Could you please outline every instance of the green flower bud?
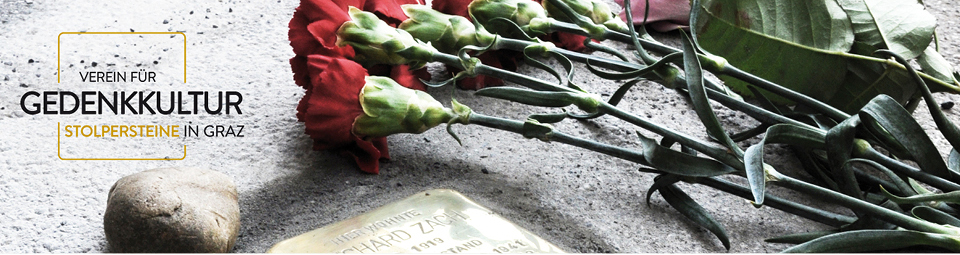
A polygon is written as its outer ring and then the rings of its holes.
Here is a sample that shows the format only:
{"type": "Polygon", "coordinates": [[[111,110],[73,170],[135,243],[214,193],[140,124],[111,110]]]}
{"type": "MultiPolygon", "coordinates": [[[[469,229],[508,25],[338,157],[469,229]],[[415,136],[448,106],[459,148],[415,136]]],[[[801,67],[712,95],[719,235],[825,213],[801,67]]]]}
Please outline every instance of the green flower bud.
{"type": "Polygon", "coordinates": [[[574,103],[578,108],[586,112],[592,113],[597,112],[602,101],[601,95],[595,94],[583,93],[574,103]]]}
{"type": "Polygon", "coordinates": [[[540,35],[547,34],[554,32],[552,29],[552,23],[557,20],[550,18],[534,18],[529,22],[527,26],[523,27],[524,31],[529,35],[536,36],[540,35]]]}
{"type": "Polygon", "coordinates": [[[372,13],[363,11],[351,6],[349,10],[351,21],[344,22],[337,32],[337,45],[342,47],[348,45],[353,46],[356,56],[354,60],[366,66],[377,64],[385,64],[392,65],[409,64],[415,67],[419,67],[432,60],[434,52],[438,51],[428,44],[424,44],[418,41],[405,31],[391,27],[372,13]]]}
{"type": "Polygon", "coordinates": [[[359,137],[384,137],[392,134],[403,133],[421,133],[433,127],[459,117],[453,110],[445,107],[439,102],[426,93],[421,91],[409,89],[398,84],[390,78],[375,76],[368,76],[359,97],[363,111],[356,119],[353,125],[353,133],[359,137]]]}
{"type": "Polygon", "coordinates": [[[474,0],[468,6],[469,12],[475,20],[482,24],[492,32],[500,34],[506,33],[508,30],[496,28],[503,28],[502,24],[491,23],[491,19],[502,18],[513,21],[531,36],[538,36],[543,34],[543,30],[530,31],[528,26],[533,20],[540,19],[549,19],[543,7],[535,2],[527,0],[474,0]]]}
{"type": "Polygon", "coordinates": [[[571,8],[575,13],[584,17],[593,22],[595,25],[602,26],[614,31],[623,32],[629,31],[628,27],[617,15],[612,12],[607,4],[603,2],[595,0],[544,0],[542,4],[544,8],[551,17],[561,21],[575,23],[575,19],[567,15],[556,6],[554,5],[553,1],[561,1],[571,8]]]}
{"type": "Polygon", "coordinates": [[[488,45],[494,41],[495,35],[491,34],[481,27],[478,29],[467,19],[463,17],[455,15],[448,15],[432,9],[424,5],[411,4],[400,6],[409,18],[398,26],[399,28],[409,33],[414,37],[420,40],[428,42],[442,52],[454,54],[466,45],[484,46],[488,45]]]}

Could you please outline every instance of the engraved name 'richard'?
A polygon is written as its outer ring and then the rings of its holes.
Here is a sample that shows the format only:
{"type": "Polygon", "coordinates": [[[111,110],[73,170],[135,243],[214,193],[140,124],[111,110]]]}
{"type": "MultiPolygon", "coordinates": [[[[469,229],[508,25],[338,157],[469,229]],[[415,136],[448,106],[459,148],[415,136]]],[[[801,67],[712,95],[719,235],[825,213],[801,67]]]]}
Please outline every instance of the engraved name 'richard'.
{"type": "Polygon", "coordinates": [[[412,223],[399,226],[386,233],[388,227],[392,227],[406,221],[411,221],[414,216],[421,216],[420,212],[414,210],[410,210],[406,212],[374,222],[362,228],[355,229],[337,237],[330,241],[338,245],[352,245],[345,243],[363,236],[372,236],[364,238],[365,240],[357,242],[352,242],[353,245],[340,251],[340,253],[366,253],[382,251],[398,245],[408,240],[421,238],[429,235],[436,229],[442,227],[449,227],[457,222],[467,221],[470,217],[461,212],[453,211],[448,211],[433,215],[425,216],[412,223]],[[382,233],[375,236],[376,231],[382,231],[382,233]]]}
{"type": "Polygon", "coordinates": [[[416,216],[420,216],[421,213],[413,209],[412,209],[405,212],[380,220],[374,222],[366,226],[349,231],[329,241],[336,245],[341,245],[347,242],[365,235],[373,235],[378,230],[384,228],[393,226],[409,220],[416,216]]]}

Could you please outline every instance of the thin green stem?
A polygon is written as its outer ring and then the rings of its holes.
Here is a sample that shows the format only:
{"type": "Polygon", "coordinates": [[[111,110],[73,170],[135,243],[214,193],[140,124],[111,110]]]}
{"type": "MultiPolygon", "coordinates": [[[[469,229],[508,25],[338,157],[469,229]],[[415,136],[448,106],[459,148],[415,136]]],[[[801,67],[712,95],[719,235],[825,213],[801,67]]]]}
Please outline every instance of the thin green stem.
{"type": "Polygon", "coordinates": [[[840,121],[847,119],[851,116],[831,106],[821,102],[808,96],[794,91],[751,74],[743,71],[731,65],[727,64],[722,67],[719,73],[733,77],[749,83],[753,85],[776,94],[793,101],[807,106],[835,120],[840,121]]]}
{"type": "MultiPolygon", "coordinates": [[[[618,71],[630,71],[644,68],[644,66],[639,64],[623,61],[610,59],[560,48],[550,49],[565,56],[572,60],[583,63],[589,61],[591,65],[618,71]]],[[[501,37],[502,35],[491,49],[507,49],[515,51],[522,52],[526,47],[538,44],[537,42],[501,37]]]]}
{"type": "MultiPolygon", "coordinates": [[[[599,106],[599,110],[645,129],[649,130],[662,136],[667,137],[716,159],[741,171],[745,169],[742,161],[724,147],[694,138],[666,127],[651,122],[638,116],[624,111],[606,102],[601,102],[599,106]]],[[[480,74],[496,77],[528,87],[537,90],[578,92],[570,88],[557,86],[551,83],[532,77],[500,69],[487,66],[481,63],[474,67],[476,72],[480,74]]],[[[436,53],[433,59],[448,64],[463,67],[459,57],[442,53],[436,53]]]]}
{"type": "Polygon", "coordinates": [[[941,225],[925,221],[861,200],[818,186],[801,181],[774,171],[768,171],[767,174],[777,185],[804,193],[825,201],[837,204],[854,210],[858,212],[867,214],[901,227],[912,230],[951,235],[960,235],[957,229],[945,227],[941,225]]]}
{"type": "MultiPolygon", "coordinates": [[[[644,165],[650,165],[645,159],[641,152],[575,137],[555,130],[548,134],[548,140],[571,145],[612,156],[644,165]]],[[[496,129],[522,134],[524,133],[523,127],[524,122],[489,116],[474,112],[471,113],[467,124],[475,124],[496,129]]]]}
{"type": "MultiPolygon", "coordinates": [[[[774,124],[779,123],[787,123],[817,129],[804,123],[773,113],[761,108],[730,97],[730,96],[720,92],[713,87],[722,86],[710,80],[705,80],[708,84],[707,88],[710,98],[732,109],[741,111],[760,121],[774,124]]],[[[553,50],[566,56],[573,61],[584,63],[589,60],[591,64],[608,69],[620,71],[630,71],[644,68],[641,65],[623,61],[615,60],[558,48],[553,50]]],[[[495,48],[500,49],[508,49],[521,52],[524,48],[537,43],[529,41],[500,37],[495,48]]],[[[676,77],[674,84],[666,84],[668,87],[675,86],[686,88],[686,82],[684,77],[676,77]]]]}
{"type": "Polygon", "coordinates": [[[960,185],[939,177],[919,170],[902,162],[892,159],[887,156],[880,153],[871,147],[867,146],[863,146],[866,147],[855,150],[855,156],[871,160],[877,162],[895,172],[901,174],[932,186],[944,192],[960,190],[960,185]]]}
{"type": "Polygon", "coordinates": [[[791,119],[779,114],[774,113],[752,104],[739,100],[733,98],[728,95],[717,91],[711,88],[707,88],[708,95],[710,99],[714,100],[727,107],[744,113],[763,123],[774,124],[785,123],[809,128],[813,130],[819,130],[819,129],[804,123],[791,119]]]}
{"type": "Polygon", "coordinates": [[[745,169],[744,163],[728,149],[719,145],[700,140],[666,127],[650,122],[645,119],[628,112],[626,112],[606,102],[600,102],[599,110],[635,125],[676,141],[681,144],[703,153],[721,162],[741,171],[745,169]]]}
{"type": "MultiPolygon", "coordinates": [[[[861,60],[883,64],[889,67],[893,67],[904,71],[909,70],[905,66],[901,64],[896,61],[868,56],[843,52],[840,52],[838,55],[843,57],[861,60]]],[[[950,84],[926,74],[927,73],[918,72],[918,75],[922,78],[924,82],[935,84],[944,89],[936,92],[944,91],[954,93],[960,93],[960,87],[956,84],[950,84]]]]}
{"type": "MultiPolygon", "coordinates": [[[[802,217],[834,227],[839,227],[854,222],[856,218],[834,213],[794,202],[769,194],[765,194],[764,205],[802,217]]],[[[702,178],[697,179],[697,183],[740,197],[750,200],[752,200],[753,196],[749,188],[739,185],[714,177],[702,178]]]]}
{"type": "MultiPolygon", "coordinates": [[[[766,195],[765,205],[802,217],[831,226],[837,227],[854,222],[853,218],[800,204],[772,195],[766,195]]],[[[649,165],[641,152],[611,145],[575,137],[558,131],[554,130],[547,135],[547,141],[559,142],[601,153],[644,165],[649,165]]],[[[467,123],[511,132],[523,135],[524,122],[490,116],[472,112],[467,123]]],[[[698,178],[697,183],[741,197],[750,199],[752,196],[749,189],[726,181],[714,178],[698,178]]]]}
{"type": "MultiPolygon", "coordinates": [[[[744,166],[741,160],[721,146],[694,138],[674,130],[648,121],[640,117],[624,111],[603,101],[600,106],[600,110],[638,126],[663,136],[668,137],[718,160],[739,170],[743,170],[744,166]]],[[[922,172],[877,152],[871,149],[865,154],[860,156],[880,163],[887,167],[942,190],[947,191],[960,190],[960,186],[938,177],[922,172]]],[[[479,64],[476,69],[477,73],[497,77],[538,90],[575,92],[572,88],[556,86],[552,83],[532,77],[479,64]]],[[[809,125],[772,113],[761,108],[726,97],[722,93],[710,90],[710,95],[720,102],[729,107],[744,111],[752,116],[766,116],[769,120],[809,127],[809,125]]],[[[447,54],[439,53],[434,56],[436,60],[456,66],[462,66],[459,57],[447,54]]]]}
{"type": "MultiPolygon", "coordinates": [[[[705,64],[704,67],[710,71],[720,74],[724,74],[729,75],[766,89],[766,85],[772,84],[779,88],[780,86],[761,79],[758,77],[749,78],[743,75],[750,74],[731,66],[730,62],[720,66],[712,64],[705,64]],[[758,84],[753,82],[765,81],[765,84],[758,84]],[[740,77],[746,78],[750,80],[741,79],[740,77]],[[732,67],[729,69],[723,67],[732,67]]],[[[906,67],[894,61],[868,56],[843,52],[837,53],[837,55],[842,57],[861,60],[883,64],[889,66],[906,71],[906,67]]],[[[679,52],[682,52],[676,48],[667,46],[655,41],[640,38],[639,41],[644,48],[663,55],[679,52]]],[[[935,78],[925,73],[918,74],[927,82],[937,85],[943,91],[955,93],[960,93],[960,87],[956,84],[950,84],[935,78]]],[[[555,30],[589,36],[587,32],[574,24],[556,21],[551,24],[551,28],[555,30]]],[[[604,38],[594,38],[597,39],[609,39],[630,44],[634,41],[629,34],[608,30],[604,34],[604,38]]],[[[846,118],[837,118],[846,115],[832,107],[826,107],[815,105],[807,105],[816,110],[818,110],[834,119],[841,120],[846,118]]],[[[802,99],[795,94],[803,95],[787,89],[788,94],[780,94],[780,95],[799,103],[806,105],[813,102],[802,99]]],[[[781,90],[774,88],[775,91],[786,92],[781,90]]],[[[704,55],[700,54],[702,60],[704,55]]]]}

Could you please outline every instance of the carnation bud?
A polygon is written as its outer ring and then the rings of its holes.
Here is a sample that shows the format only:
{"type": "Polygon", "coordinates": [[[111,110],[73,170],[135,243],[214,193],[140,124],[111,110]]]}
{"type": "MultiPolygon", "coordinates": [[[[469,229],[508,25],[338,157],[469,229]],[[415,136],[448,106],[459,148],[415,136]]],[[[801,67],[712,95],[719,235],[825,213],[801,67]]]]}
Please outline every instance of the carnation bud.
{"type": "Polygon", "coordinates": [[[384,137],[392,134],[403,133],[421,133],[442,123],[446,123],[460,116],[452,110],[444,106],[425,92],[409,89],[398,84],[390,78],[375,76],[367,76],[359,97],[363,112],[358,116],[353,125],[353,133],[359,137],[384,137]]]}
{"type": "Polygon", "coordinates": [[[545,29],[541,29],[531,30],[528,25],[539,20],[539,23],[549,20],[543,7],[535,2],[527,0],[474,0],[468,5],[468,9],[473,18],[485,27],[489,28],[492,32],[500,34],[508,32],[508,30],[495,29],[503,26],[490,21],[496,18],[503,18],[513,21],[518,25],[527,33],[532,36],[538,36],[546,33],[545,29]]]}
{"type": "Polygon", "coordinates": [[[561,11],[554,5],[553,1],[561,1],[571,8],[574,12],[587,18],[597,25],[601,25],[611,30],[621,32],[625,32],[629,30],[627,26],[617,15],[612,12],[607,4],[596,0],[544,0],[542,4],[545,10],[554,18],[561,21],[574,23],[574,20],[561,11]]]}
{"type": "Polygon", "coordinates": [[[415,4],[401,5],[401,7],[409,18],[400,24],[399,28],[409,33],[414,37],[420,40],[428,42],[442,52],[453,54],[466,45],[484,46],[488,45],[494,41],[495,35],[489,33],[482,27],[478,29],[467,19],[463,17],[455,15],[448,15],[432,9],[424,5],[415,4]]]}
{"type": "Polygon", "coordinates": [[[437,50],[428,44],[424,44],[413,38],[410,34],[403,30],[391,27],[372,13],[363,11],[351,6],[349,10],[351,20],[343,23],[337,32],[337,46],[351,45],[356,53],[355,60],[365,66],[380,64],[396,65],[409,64],[415,67],[419,67],[432,60],[432,56],[437,50]]]}

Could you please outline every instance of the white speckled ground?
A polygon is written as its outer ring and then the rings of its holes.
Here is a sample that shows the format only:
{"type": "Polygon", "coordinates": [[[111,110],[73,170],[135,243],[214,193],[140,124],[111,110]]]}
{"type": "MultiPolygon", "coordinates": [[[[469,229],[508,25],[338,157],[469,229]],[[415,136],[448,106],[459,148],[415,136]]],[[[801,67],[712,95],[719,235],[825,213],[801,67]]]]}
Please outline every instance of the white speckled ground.
{"type": "MultiPolygon", "coordinates": [[[[167,1],[144,3],[136,1],[4,1],[0,2],[0,198],[0,252],[105,252],[102,217],[109,187],[120,177],[151,168],[178,166],[202,167],[220,171],[234,178],[240,192],[242,227],[235,252],[262,252],[275,243],[323,225],[342,220],[419,191],[436,188],[454,188],[570,252],[725,252],[719,242],[708,232],[682,218],[656,195],[651,206],[644,206],[643,196],[654,176],[637,172],[633,164],[559,144],[548,144],[476,126],[455,126],[465,144],[461,147],[440,128],[418,135],[398,135],[388,139],[393,160],[383,164],[380,176],[359,173],[351,161],[331,152],[315,152],[295,117],[295,106],[304,92],[292,82],[288,60],[293,54],[287,42],[287,25],[297,1],[167,1]],[[244,94],[243,115],[207,116],[26,115],[20,110],[19,99],[26,91],[63,90],[185,90],[236,90],[244,94]],[[178,153],[180,144],[188,146],[187,158],[181,161],[64,161],[57,159],[56,123],[97,124],[128,123],[170,125],[246,125],[243,138],[140,139],[135,142],[90,139],[64,142],[64,153],[79,154],[156,156],[178,153]],[[183,31],[187,38],[187,84],[180,83],[178,49],[166,46],[170,38],[124,39],[107,44],[81,43],[90,47],[63,56],[65,74],[94,69],[91,62],[98,62],[97,70],[133,71],[145,67],[158,72],[162,81],[155,84],[80,84],[76,76],[64,76],[68,81],[57,84],[57,34],[66,31],[131,31],[183,31]]],[[[821,229],[826,227],[770,208],[755,209],[744,200],[699,186],[681,185],[727,227],[732,240],[732,252],[776,252],[787,246],[763,243],[762,238],[797,232],[821,229]]],[[[633,88],[622,105],[636,113],[697,136],[706,137],[693,112],[675,92],[652,83],[633,88]]],[[[631,147],[640,145],[632,138],[634,128],[606,117],[594,121],[566,122],[556,126],[575,135],[631,147]]],[[[925,2],[939,20],[941,47],[950,63],[960,64],[960,12],[951,1],[930,0],[925,2]]],[[[457,99],[482,113],[520,119],[539,109],[475,97],[465,92],[456,92],[457,99]]],[[[595,91],[612,94],[616,85],[584,73],[575,79],[595,91]]],[[[721,118],[731,130],[743,130],[756,124],[745,117],[720,109],[721,118]]],[[[768,160],[782,169],[794,169],[796,161],[777,158],[787,150],[772,148],[768,160]]],[[[915,113],[929,131],[935,128],[923,107],[915,113]]],[[[430,90],[432,95],[449,102],[449,88],[430,90]]],[[[958,101],[957,95],[936,95],[939,101],[958,101]]],[[[955,110],[946,114],[959,122],[955,110]]],[[[947,144],[937,134],[936,143],[947,144]]],[[[774,188],[777,193],[795,196],[774,188]]]]}

